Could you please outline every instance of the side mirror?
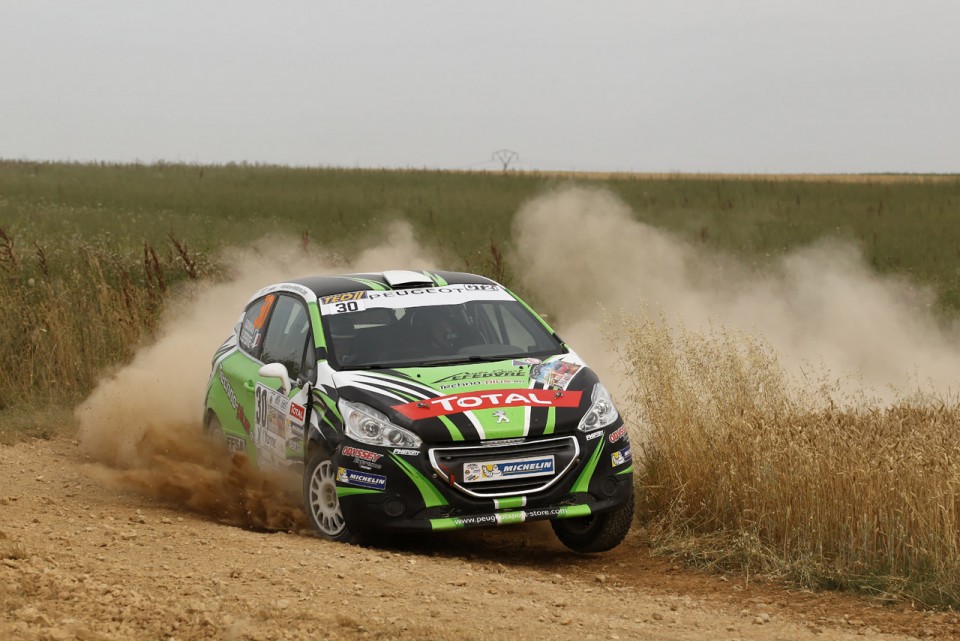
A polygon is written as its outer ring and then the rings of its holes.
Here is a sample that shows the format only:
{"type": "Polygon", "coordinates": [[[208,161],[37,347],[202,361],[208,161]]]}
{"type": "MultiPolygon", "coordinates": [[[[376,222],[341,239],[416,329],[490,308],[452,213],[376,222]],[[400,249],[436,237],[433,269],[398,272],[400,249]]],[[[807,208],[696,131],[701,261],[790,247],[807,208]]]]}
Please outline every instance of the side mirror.
{"type": "Polygon", "coordinates": [[[287,369],[282,363],[274,362],[262,366],[259,371],[259,376],[266,378],[277,378],[281,379],[282,385],[282,391],[285,395],[288,394],[291,388],[291,381],[287,369]]]}

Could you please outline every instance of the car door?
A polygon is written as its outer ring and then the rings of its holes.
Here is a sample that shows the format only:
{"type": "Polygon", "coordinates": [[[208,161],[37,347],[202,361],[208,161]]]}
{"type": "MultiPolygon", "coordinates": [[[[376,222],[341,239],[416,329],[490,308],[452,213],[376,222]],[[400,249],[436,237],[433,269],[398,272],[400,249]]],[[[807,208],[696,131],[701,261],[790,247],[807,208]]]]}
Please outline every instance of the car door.
{"type": "Polygon", "coordinates": [[[266,325],[278,297],[276,294],[269,294],[254,301],[247,307],[238,327],[238,348],[219,364],[217,375],[225,393],[226,403],[214,409],[223,429],[228,448],[233,452],[245,454],[256,461],[256,449],[254,444],[255,390],[261,364],[260,357],[266,325]]]}
{"type": "Polygon", "coordinates": [[[254,416],[253,443],[256,450],[258,465],[265,468],[279,468],[303,460],[303,440],[308,422],[310,386],[314,383],[316,360],[312,330],[307,306],[298,296],[283,293],[278,296],[263,336],[259,359],[264,364],[282,364],[290,380],[290,388],[285,390],[281,379],[256,375],[253,387],[255,408],[254,416]]]}

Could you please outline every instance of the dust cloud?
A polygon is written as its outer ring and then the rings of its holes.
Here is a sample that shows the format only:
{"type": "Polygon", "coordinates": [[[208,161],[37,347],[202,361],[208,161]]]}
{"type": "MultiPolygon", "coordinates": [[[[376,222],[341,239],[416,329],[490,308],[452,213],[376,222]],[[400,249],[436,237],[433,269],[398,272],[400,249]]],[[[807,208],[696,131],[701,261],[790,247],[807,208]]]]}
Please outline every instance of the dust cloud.
{"type": "Polygon", "coordinates": [[[869,268],[855,246],[828,240],[794,251],[774,261],[761,273],[736,260],[635,220],[630,208],[614,194],[599,189],[566,188],[540,196],[523,206],[515,219],[512,267],[521,280],[520,291],[534,291],[547,306],[560,312],[560,332],[592,364],[615,374],[609,346],[601,336],[605,312],[638,311],[645,305],[660,310],[668,321],[681,323],[688,329],[705,329],[713,323],[760,336],[778,353],[787,371],[801,377],[813,371],[828,377],[845,393],[861,391],[873,398],[888,399],[921,391],[948,396],[955,392],[960,365],[960,336],[955,328],[944,327],[931,312],[936,294],[904,279],[878,275],[869,268]]]}
{"type": "Polygon", "coordinates": [[[373,245],[350,259],[320,252],[303,252],[295,240],[276,238],[263,239],[250,248],[228,250],[219,260],[231,270],[223,282],[202,284],[182,291],[169,302],[155,342],[138,350],[132,362],[101,381],[89,397],[76,409],[81,452],[94,461],[87,469],[91,476],[176,502],[219,519],[262,528],[298,529],[306,523],[295,498],[283,503],[283,491],[289,480],[256,470],[241,457],[231,459],[218,449],[218,445],[201,436],[201,420],[205,389],[215,348],[225,340],[249,297],[264,285],[313,274],[373,271],[396,268],[431,269],[435,263],[418,245],[409,224],[396,222],[386,229],[388,241],[373,245]]]}

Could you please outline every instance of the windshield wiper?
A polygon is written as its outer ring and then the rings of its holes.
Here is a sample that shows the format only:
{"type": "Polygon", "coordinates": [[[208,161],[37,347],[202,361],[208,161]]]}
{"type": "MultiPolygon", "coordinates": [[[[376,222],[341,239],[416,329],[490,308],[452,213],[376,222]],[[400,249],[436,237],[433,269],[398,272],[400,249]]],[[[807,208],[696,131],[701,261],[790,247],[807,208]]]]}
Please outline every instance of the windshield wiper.
{"type": "Polygon", "coordinates": [[[450,358],[418,362],[418,366],[450,365],[457,364],[465,364],[481,362],[497,362],[511,359],[517,357],[508,355],[488,355],[484,356],[478,355],[473,355],[469,356],[461,356],[450,358]]]}

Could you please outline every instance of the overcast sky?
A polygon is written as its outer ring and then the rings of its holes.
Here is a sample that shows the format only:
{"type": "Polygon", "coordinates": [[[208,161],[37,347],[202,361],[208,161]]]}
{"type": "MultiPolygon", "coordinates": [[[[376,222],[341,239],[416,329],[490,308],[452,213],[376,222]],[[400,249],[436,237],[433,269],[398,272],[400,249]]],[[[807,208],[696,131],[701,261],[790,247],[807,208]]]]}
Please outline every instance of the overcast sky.
{"type": "Polygon", "coordinates": [[[0,158],[204,162],[250,161],[287,164],[384,167],[494,168],[490,153],[502,147],[517,151],[521,168],[629,171],[791,172],[959,172],[960,163],[960,2],[951,0],[565,1],[325,1],[161,0],[0,0],[0,158]]]}

